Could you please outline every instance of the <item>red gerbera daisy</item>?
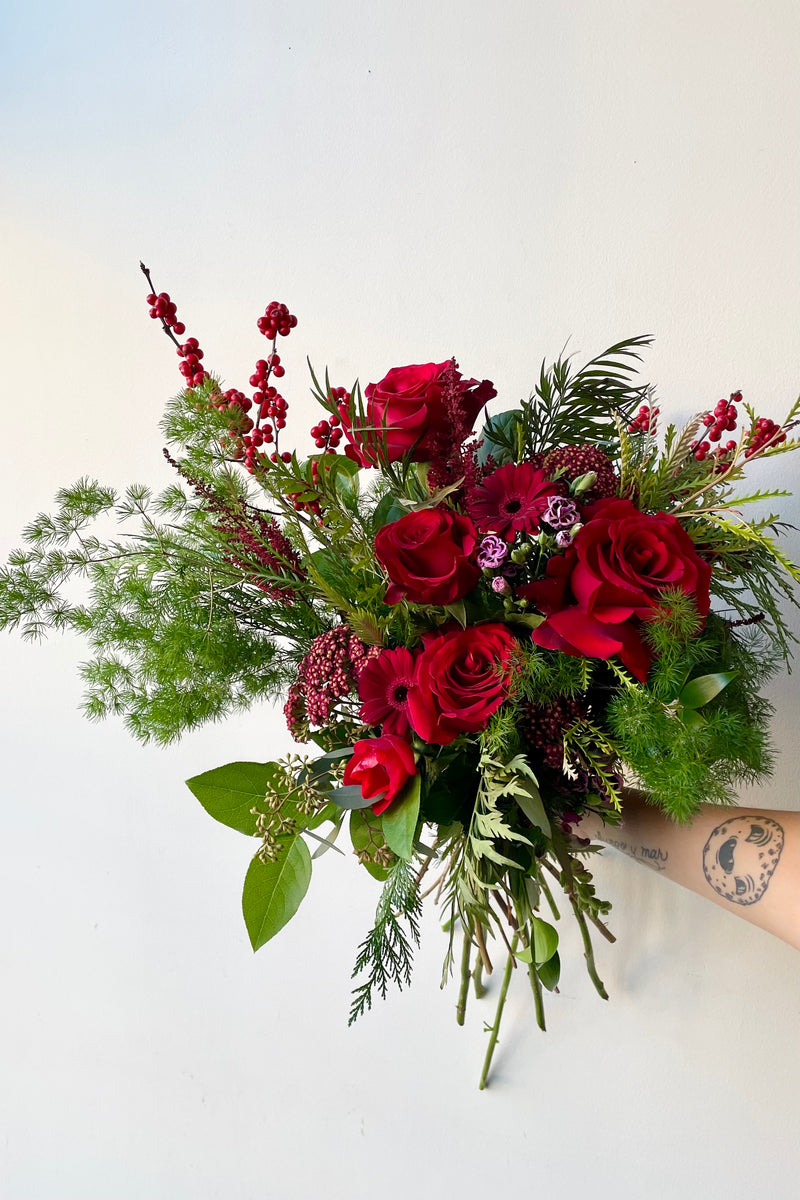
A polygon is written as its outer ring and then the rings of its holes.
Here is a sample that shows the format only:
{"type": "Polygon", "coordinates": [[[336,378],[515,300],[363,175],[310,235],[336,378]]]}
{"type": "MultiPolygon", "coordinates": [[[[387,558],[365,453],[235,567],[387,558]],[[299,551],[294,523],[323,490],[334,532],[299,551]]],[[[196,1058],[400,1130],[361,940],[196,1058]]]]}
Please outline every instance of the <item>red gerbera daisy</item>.
{"type": "Polygon", "coordinates": [[[517,532],[536,534],[539,528],[539,519],[551,496],[561,494],[563,489],[559,484],[548,480],[544,471],[529,463],[504,465],[485,478],[483,482],[471,491],[468,504],[469,515],[480,532],[492,532],[511,542],[517,532]]]}
{"type": "Polygon", "coordinates": [[[401,648],[383,650],[380,655],[370,661],[360,675],[358,682],[358,690],[361,701],[361,719],[368,725],[381,726],[384,733],[403,736],[410,732],[411,726],[408,717],[408,691],[415,679],[415,658],[409,650],[401,648]]]}

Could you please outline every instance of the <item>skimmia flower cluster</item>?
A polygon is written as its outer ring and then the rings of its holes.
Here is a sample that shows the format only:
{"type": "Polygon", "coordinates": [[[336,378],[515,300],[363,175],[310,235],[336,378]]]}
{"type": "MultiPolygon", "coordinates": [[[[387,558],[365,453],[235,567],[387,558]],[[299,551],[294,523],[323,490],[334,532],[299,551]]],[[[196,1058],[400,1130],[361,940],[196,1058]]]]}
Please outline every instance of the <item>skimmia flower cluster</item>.
{"type": "Polygon", "coordinates": [[[538,1024],[544,1029],[543,993],[557,989],[561,968],[553,886],[559,885],[580,929],[588,974],[602,997],[590,934],[608,937],[608,903],[597,896],[588,863],[598,850],[574,832],[587,811],[617,823],[633,786],[678,821],[690,820],[702,801],[725,803],[739,783],[763,778],[770,769],[767,704],[759,693],[769,673],[790,656],[792,635],[782,614],[800,576],[780,547],[777,515],[744,516],[745,506],[788,494],[741,487],[750,464],[796,448],[797,404],[781,422],[756,413],[737,391],[681,428],[659,429],[659,407],[636,373],[647,338],[624,340],[577,370],[568,358],[543,367],[531,398],[492,417],[480,414],[497,393],[491,382],[463,374],[454,359],[392,368],[366,388],[310,378],[322,414],[307,433],[310,455],[284,446],[290,417],[278,342],[298,326],[286,305],[273,300],[256,324],[271,345],[243,388],[222,388],[167,293],[157,293],[145,267],[149,310],[175,346],[185,389],[168,405],[162,429],[175,481],[158,496],[134,486],[122,496],[87,479],[59,493],[57,514],[36,518],[0,578],[0,623],[38,637],[50,627],[75,629],[88,638],[95,657],[84,668],[89,716],[122,715],[138,738],[164,741],[263,697],[280,700],[290,733],[310,751],[279,762],[232,762],[188,781],[210,815],[259,841],[245,880],[242,911],[255,950],[284,928],[307,893],[314,857],[350,842],[357,861],[382,887],[374,924],[356,953],[351,1021],[390,986],[408,984],[422,898],[432,892],[442,908],[447,938],[444,975],[458,974],[457,1020],[500,954],[506,964],[480,1082],[485,1085],[513,967],[524,966],[538,1024]],[[124,538],[102,541],[93,523],[111,516],[127,523],[124,538]],[[87,581],[79,603],[63,587],[75,575],[87,581]]]}

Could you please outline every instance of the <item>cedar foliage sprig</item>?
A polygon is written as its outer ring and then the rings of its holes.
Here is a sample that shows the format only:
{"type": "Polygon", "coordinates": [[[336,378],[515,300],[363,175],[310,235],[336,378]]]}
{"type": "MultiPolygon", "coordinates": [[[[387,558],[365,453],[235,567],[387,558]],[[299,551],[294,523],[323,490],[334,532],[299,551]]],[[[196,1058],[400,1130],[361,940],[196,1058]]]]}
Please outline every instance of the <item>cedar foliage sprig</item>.
{"type": "Polygon", "coordinates": [[[354,988],[348,1024],[352,1024],[366,1011],[371,1010],[374,991],[385,999],[390,983],[395,983],[400,990],[410,984],[413,961],[413,948],[419,945],[421,904],[416,876],[409,863],[399,857],[394,863],[385,882],[377,906],[374,926],[359,947],[351,978],[355,978],[364,971],[368,977],[354,988]],[[407,930],[403,928],[402,920],[407,924],[407,930]]]}

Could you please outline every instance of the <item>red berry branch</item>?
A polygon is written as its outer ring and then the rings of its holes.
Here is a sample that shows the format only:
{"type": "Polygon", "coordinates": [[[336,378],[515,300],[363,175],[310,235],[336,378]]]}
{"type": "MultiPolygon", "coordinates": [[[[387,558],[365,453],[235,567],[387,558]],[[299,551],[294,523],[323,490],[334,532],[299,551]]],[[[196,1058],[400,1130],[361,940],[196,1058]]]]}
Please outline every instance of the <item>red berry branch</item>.
{"type": "Polygon", "coordinates": [[[641,406],[636,416],[627,428],[630,433],[640,432],[655,436],[657,429],[657,418],[660,412],[659,408],[655,407],[651,410],[650,406],[645,404],[641,406]]]}
{"type": "MultiPolygon", "coordinates": [[[[249,384],[255,389],[251,399],[234,387],[214,394],[208,400],[219,411],[228,413],[231,420],[229,432],[220,439],[220,446],[233,461],[241,461],[251,474],[277,461],[279,431],[286,426],[287,403],[270,381],[272,377],[280,378],[286,373],[276,349],[277,336],[287,336],[297,324],[297,318],[290,313],[286,305],[273,300],[256,323],[259,331],[272,342],[272,349],[267,358],[258,360],[249,384]],[[275,449],[268,459],[261,447],[274,443],[275,449]],[[255,421],[249,414],[255,405],[255,421]]],[[[160,320],[164,331],[176,347],[178,356],[182,359],[179,368],[188,389],[200,387],[209,376],[201,363],[204,355],[197,338],[191,337],[181,344],[176,335],[183,335],[187,327],[177,319],[177,307],[167,292],[156,293],[149,269],[141,261],[140,266],[150,289],[147,299],[151,318],[160,320]]],[[[291,454],[287,452],[280,455],[283,462],[291,461],[291,454]]]]}

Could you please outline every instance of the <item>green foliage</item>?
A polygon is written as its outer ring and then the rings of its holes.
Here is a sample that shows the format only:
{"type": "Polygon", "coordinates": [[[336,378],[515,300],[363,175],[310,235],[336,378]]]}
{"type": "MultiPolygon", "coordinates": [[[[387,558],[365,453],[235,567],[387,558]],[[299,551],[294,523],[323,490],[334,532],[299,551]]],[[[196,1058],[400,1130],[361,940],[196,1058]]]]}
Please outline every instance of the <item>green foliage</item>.
{"type": "Polygon", "coordinates": [[[410,982],[413,959],[413,947],[419,945],[419,921],[421,905],[416,877],[409,864],[403,858],[398,858],[391,869],[381,894],[376,911],[374,926],[360,946],[352,974],[353,979],[363,972],[367,973],[366,979],[354,988],[348,1025],[372,1007],[373,994],[376,990],[385,999],[389,984],[393,982],[401,989],[410,982]],[[403,928],[402,921],[406,921],[408,932],[403,928]]]}
{"type": "Polygon", "coordinates": [[[263,802],[268,789],[286,786],[286,773],[277,763],[235,762],[216,768],[187,780],[187,785],[205,809],[213,818],[230,827],[248,835],[255,836],[257,832],[257,809],[263,802]]]}
{"type": "MultiPolygon", "coordinates": [[[[638,351],[651,343],[650,337],[636,336],[616,344],[574,372],[571,357],[561,357],[548,369],[543,362],[534,395],[521,405],[521,421],[524,439],[523,458],[544,452],[556,446],[586,444],[596,445],[614,457],[618,455],[619,437],[615,416],[624,422],[629,421],[638,405],[651,399],[652,390],[646,385],[635,385],[634,380],[641,357],[638,351]]],[[[497,440],[504,445],[502,431],[498,431],[497,440]]]]}
{"type": "Polygon", "coordinates": [[[798,641],[784,615],[786,603],[800,608],[796,584],[800,581],[800,572],[776,543],[775,538],[782,526],[774,515],[748,522],[744,520],[732,521],[716,513],[708,513],[703,524],[695,522],[688,525],[688,531],[698,542],[698,549],[714,562],[711,592],[741,619],[763,621],[789,668],[792,645],[798,641]]]}
{"type": "Polygon", "coordinates": [[[299,832],[295,831],[279,839],[279,849],[276,858],[265,860],[258,855],[252,860],[245,878],[242,900],[243,915],[252,947],[256,951],[279,932],[295,914],[307,891],[311,877],[311,860],[309,850],[299,832]]]}
{"type": "Polygon", "coordinates": [[[772,707],[758,693],[777,665],[767,639],[755,628],[734,631],[725,621],[711,613],[704,633],[655,661],[646,688],[623,689],[609,704],[607,720],[620,754],[654,802],[677,820],[690,820],[702,802],[731,803],[738,786],[764,778],[771,769],[772,758],[766,728],[772,707]],[[731,676],[725,686],[702,706],[702,721],[681,721],[680,693],[689,680],[722,672],[731,676]]]}
{"type": "Polygon", "coordinates": [[[351,842],[355,853],[366,870],[373,878],[383,881],[387,879],[395,856],[387,848],[380,818],[369,809],[351,811],[349,826],[351,842]]]}
{"type": "Polygon", "coordinates": [[[528,797],[530,790],[525,787],[526,777],[533,779],[529,766],[521,755],[506,763],[483,752],[480,762],[480,782],[470,823],[451,877],[451,894],[464,924],[472,921],[491,922],[496,919],[490,908],[490,893],[499,887],[507,869],[524,872],[531,863],[531,837],[516,827],[519,822],[518,796],[523,792],[528,797]]]}
{"type": "Polygon", "coordinates": [[[407,861],[411,861],[420,807],[420,791],[421,777],[416,773],[408,782],[402,792],[382,814],[382,831],[387,844],[394,854],[407,861]]]}
{"type": "MultiPolygon", "coordinates": [[[[167,743],[200,724],[250,706],[256,699],[278,697],[293,678],[296,660],[327,624],[303,595],[303,585],[294,580],[298,602],[271,600],[263,590],[264,572],[257,578],[231,561],[228,538],[215,529],[211,512],[174,485],[155,498],[146,487],[132,486],[121,496],[85,478],[57,495],[58,508],[52,516],[40,515],[23,533],[28,545],[10,555],[8,565],[0,570],[0,628],[20,628],[24,637],[40,638],[52,630],[72,629],[85,636],[93,656],[81,669],[87,688],[84,709],[93,720],[117,713],[137,739],[167,743]],[[275,638],[290,637],[290,653],[277,654],[275,638]],[[120,528],[118,537],[99,536],[113,521],[120,528]],[[171,516],[180,508],[181,523],[161,520],[163,512],[171,516]]],[[[286,584],[286,575],[274,574],[271,583],[286,584]]]]}
{"type": "Polygon", "coordinates": [[[584,695],[589,688],[597,663],[592,660],[541,648],[526,639],[521,645],[521,654],[515,676],[515,695],[519,700],[538,705],[545,705],[560,697],[575,698],[584,695]]]}

